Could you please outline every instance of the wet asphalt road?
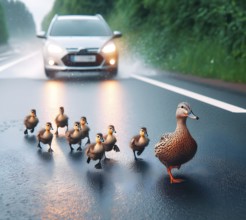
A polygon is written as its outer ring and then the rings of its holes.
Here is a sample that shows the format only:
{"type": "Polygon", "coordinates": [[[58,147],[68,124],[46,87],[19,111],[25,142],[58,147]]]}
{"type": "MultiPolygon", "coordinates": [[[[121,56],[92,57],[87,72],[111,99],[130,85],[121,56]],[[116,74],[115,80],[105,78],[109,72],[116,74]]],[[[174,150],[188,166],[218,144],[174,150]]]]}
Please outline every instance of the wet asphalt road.
{"type": "MultiPolygon", "coordinates": [[[[246,171],[246,113],[233,113],[140,81],[130,77],[125,67],[117,78],[112,80],[74,79],[47,80],[43,75],[41,57],[37,56],[21,62],[0,72],[0,98],[1,102],[0,119],[0,219],[244,219],[246,214],[246,171]],[[37,131],[43,127],[46,121],[51,121],[54,125],[54,119],[58,112],[59,106],[64,106],[66,113],[69,117],[69,127],[84,114],[87,118],[91,129],[90,137],[93,141],[97,132],[106,133],[108,124],[113,124],[117,132],[118,145],[121,151],[118,153],[112,152],[106,155],[112,159],[103,165],[103,170],[94,169],[95,161],[87,165],[84,151],[71,153],[64,135],[65,130],[61,129],[59,137],[54,137],[52,145],[54,153],[47,153],[48,147],[44,145],[43,150],[38,150],[36,137],[37,131]],[[175,170],[173,175],[186,179],[184,183],[171,185],[165,168],[154,156],[154,146],[164,132],[174,131],[176,125],[175,112],[177,104],[182,101],[186,101],[190,103],[195,113],[201,118],[197,121],[188,120],[187,123],[192,135],[198,143],[198,150],[193,160],[182,166],[180,170],[175,170]],[[143,161],[135,162],[133,158],[133,154],[128,145],[132,136],[138,133],[140,126],[146,126],[149,134],[150,144],[142,154],[143,161]],[[32,108],[36,108],[40,122],[33,135],[24,136],[23,120],[32,108]]],[[[236,93],[178,80],[168,76],[150,74],[150,78],[183,88],[236,105],[246,109],[245,94],[236,93]]],[[[135,74],[142,74],[141,70],[136,70],[135,74]]]]}

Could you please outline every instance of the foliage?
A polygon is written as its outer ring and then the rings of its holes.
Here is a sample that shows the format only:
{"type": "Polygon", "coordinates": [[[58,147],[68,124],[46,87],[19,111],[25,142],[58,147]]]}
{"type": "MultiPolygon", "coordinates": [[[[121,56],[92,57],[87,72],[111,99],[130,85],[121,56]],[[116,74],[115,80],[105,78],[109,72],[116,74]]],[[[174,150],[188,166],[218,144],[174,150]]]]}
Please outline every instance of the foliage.
{"type": "Polygon", "coordinates": [[[53,8],[50,13],[46,16],[42,23],[43,30],[47,30],[49,24],[51,20],[54,16],[56,14],[64,15],[65,14],[69,14],[73,15],[84,14],[88,15],[93,14],[101,14],[106,17],[112,10],[114,2],[114,0],[92,0],[94,1],[88,0],[56,0],[54,4],[53,8]]]}
{"type": "Polygon", "coordinates": [[[5,16],[2,5],[1,4],[0,2],[0,25],[1,29],[0,36],[0,44],[3,44],[7,42],[8,38],[8,34],[6,26],[5,16]]]}
{"type": "Polygon", "coordinates": [[[43,23],[45,28],[55,13],[65,14],[90,14],[99,13],[106,17],[112,27],[119,29],[123,32],[130,49],[137,53],[142,55],[148,63],[165,69],[208,77],[214,77],[232,81],[242,82],[246,82],[246,77],[244,73],[246,57],[246,1],[244,0],[175,0],[145,0],[141,1],[135,0],[130,0],[126,1],[122,0],[56,0],[53,9],[47,16],[43,23]]]}
{"type": "Polygon", "coordinates": [[[21,1],[9,0],[0,0],[0,2],[2,5],[4,9],[6,22],[7,27],[10,37],[20,37],[35,36],[35,29],[36,29],[32,14],[29,12],[24,3],[20,2],[21,1]]]}

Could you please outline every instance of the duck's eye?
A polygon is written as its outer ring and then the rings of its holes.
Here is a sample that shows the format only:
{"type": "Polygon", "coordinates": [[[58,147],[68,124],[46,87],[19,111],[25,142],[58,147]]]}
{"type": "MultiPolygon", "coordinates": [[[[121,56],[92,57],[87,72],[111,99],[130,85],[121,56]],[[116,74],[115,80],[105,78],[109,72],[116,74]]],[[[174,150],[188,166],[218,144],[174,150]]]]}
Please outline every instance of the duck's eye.
{"type": "Polygon", "coordinates": [[[181,108],[184,108],[184,106],[181,106],[181,108]]]}

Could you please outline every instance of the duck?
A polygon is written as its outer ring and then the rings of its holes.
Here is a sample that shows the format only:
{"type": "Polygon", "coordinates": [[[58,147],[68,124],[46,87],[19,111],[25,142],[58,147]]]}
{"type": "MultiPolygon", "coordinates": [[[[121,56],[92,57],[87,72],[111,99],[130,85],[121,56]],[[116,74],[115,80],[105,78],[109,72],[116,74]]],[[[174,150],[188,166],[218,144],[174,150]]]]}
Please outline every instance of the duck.
{"type": "Polygon", "coordinates": [[[25,136],[26,135],[28,134],[28,130],[30,130],[31,133],[33,133],[35,128],[39,122],[39,119],[37,118],[36,111],[35,109],[31,109],[30,115],[26,116],[24,120],[24,124],[26,128],[24,132],[25,136]]]}
{"type": "Polygon", "coordinates": [[[53,152],[53,149],[51,148],[51,144],[53,137],[53,133],[52,135],[51,130],[53,130],[52,124],[49,122],[47,122],[45,128],[39,131],[39,132],[37,136],[38,140],[38,145],[37,147],[41,149],[42,149],[41,144],[40,145],[41,141],[43,144],[48,144],[49,146],[48,152],[53,152]]]}
{"type": "Polygon", "coordinates": [[[146,127],[142,127],[139,132],[139,135],[135,135],[134,138],[133,136],[130,142],[130,147],[133,151],[134,157],[136,161],[140,159],[138,158],[137,158],[135,153],[137,150],[137,155],[140,156],[144,150],[148,145],[150,141],[148,137],[147,129],[146,127]]]}
{"type": "Polygon", "coordinates": [[[74,149],[72,146],[72,145],[77,144],[79,144],[79,148],[78,146],[77,151],[82,151],[81,145],[80,130],[80,123],[78,122],[74,122],[74,126],[72,130],[66,132],[66,138],[69,144],[71,151],[75,150],[74,149]]]}
{"type": "Polygon", "coordinates": [[[114,125],[109,125],[108,128],[108,132],[105,136],[104,134],[104,140],[103,144],[105,152],[105,160],[109,160],[110,159],[106,157],[106,152],[108,152],[112,150],[117,151],[115,152],[120,152],[120,151],[119,147],[115,144],[117,141],[117,140],[113,133],[117,133],[116,132],[114,125]]]}
{"type": "Polygon", "coordinates": [[[102,169],[101,160],[103,157],[105,153],[104,147],[103,145],[104,139],[102,133],[97,133],[96,136],[96,142],[94,143],[89,144],[86,149],[86,154],[88,158],[87,161],[88,165],[89,164],[91,159],[94,160],[99,160],[99,161],[95,166],[96,169],[102,169]]]}
{"type": "Polygon", "coordinates": [[[81,126],[80,132],[81,140],[84,140],[82,139],[87,138],[87,141],[85,145],[88,144],[90,144],[90,140],[89,133],[90,129],[88,125],[87,118],[84,116],[82,116],[80,120],[80,128],[81,126]]]}
{"type": "Polygon", "coordinates": [[[167,169],[168,174],[170,178],[170,183],[180,183],[184,181],[183,179],[178,179],[173,177],[171,170],[174,168],[180,169],[181,165],[191,160],[195,155],[197,151],[197,144],[191,135],[186,125],[186,121],[188,117],[192,119],[198,120],[200,118],[195,115],[192,111],[190,104],[186,102],[182,102],[178,104],[176,111],[176,119],[177,123],[175,131],[171,133],[166,133],[161,137],[159,142],[155,146],[155,155],[160,161],[160,162],[164,164],[167,169]]]}
{"type": "Polygon", "coordinates": [[[61,106],[59,109],[59,113],[56,117],[55,119],[55,123],[57,128],[55,134],[58,135],[58,128],[61,127],[61,128],[66,127],[66,133],[68,130],[68,119],[69,119],[67,115],[65,114],[64,113],[64,107],[61,106]]]}

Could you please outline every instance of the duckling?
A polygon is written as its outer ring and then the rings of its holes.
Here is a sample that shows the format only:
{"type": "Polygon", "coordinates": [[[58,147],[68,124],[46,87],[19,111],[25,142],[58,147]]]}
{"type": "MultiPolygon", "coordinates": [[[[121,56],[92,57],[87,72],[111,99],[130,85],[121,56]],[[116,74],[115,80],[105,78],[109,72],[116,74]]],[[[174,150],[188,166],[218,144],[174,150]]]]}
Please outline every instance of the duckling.
{"type": "Polygon", "coordinates": [[[103,144],[105,152],[105,160],[109,159],[106,156],[106,152],[111,151],[112,149],[117,152],[121,151],[120,150],[119,147],[115,144],[117,141],[116,137],[112,134],[115,133],[116,133],[115,127],[113,125],[109,125],[108,128],[108,134],[104,135],[104,140],[105,140],[103,144]]]}
{"type": "Polygon", "coordinates": [[[64,107],[60,107],[59,109],[60,113],[56,116],[55,121],[57,128],[55,134],[58,135],[58,128],[61,127],[61,128],[66,127],[66,133],[68,130],[68,117],[65,113],[64,115],[64,107]]]}
{"type": "Polygon", "coordinates": [[[81,128],[80,133],[82,141],[84,138],[88,138],[87,141],[86,145],[87,144],[90,144],[90,140],[89,133],[90,129],[87,124],[88,124],[87,119],[87,118],[83,116],[82,118],[81,116],[80,123],[81,128]]]}
{"type": "Polygon", "coordinates": [[[36,110],[34,109],[32,109],[30,115],[26,116],[25,121],[24,119],[24,124],[26,128],[24,132],[25,136],[26,135],[28,134],[28,130],[32,131],[30,132],[33,133],[35,128],[37,125],[39,121],[38,117],[37,119],[36,110]]]}
{"type": "Polygon", "coordinates": [[[130,145],[131,149],[132,148],[135,160],[139,160],[138,159],[135,154],[136,150],[137,151],[137,155],[140,156],[144,150],[146,146],[147,147],[149,143],[149,141],[150,141],[148,137],[147,128],[143,127],[140,130],[139,135],[134,136],[131,140],[130,145]]]}
{"type": "Polygon", "coordinates": [[[71,151],[75,150],[74,149],[72,146],[72,144],[79,144],[79,148],[78,146],[77,151],[82,151],[81,145],[80,130],[80,124],[79,122],[75,122],[74,124],[74,128],[66,133],[66,137],[70,147],[71,151]]]}
{"type": "Polygon", "coordinates": [[[41,150],[42,148],[40,144],[42,142],[43,144],[47,144],[49,145],[49,149],[48,152],[53,152],[53,149],[51,148],[51,144],[53,137],[53,135],[50,130],[53,130],[52,124],[49,122],[47,122],[46,125],[45,129],[40,130],[37,136],[38,138],[38,144],[37,148],[38,146],[41,150]]]}
{"type": "Polygon", "coordinates": [[[96,138],[96,143],[89,144],[86,150],[86,155],[88,156],[87,163],[90,163],[90,160],[99,160],[98,164],[95,165],[95,168],[100,169],[102,168],[101,164],[101,160],[105,153],[105,151],[103,146],[104,138],[103,140],[103,135],[101,133],[97,133],[96,138]]]}
{"type": "Polygon", "coordinates": [[[160,140],[155,146],[155,156],[166,166],[170,179],[170,183],[178,183],[183,182],[183,179],[178,179],[174,178],[171,172],[172,168],[180,168],[182,164],[186,163],[193,158],[196,153],[197,149],[197,144],[191,135],[186,125],[187,117],[198,120],[199,118],[193,113],[191,108],[189,104],[185,102],[181,102],[177,107],[176,113],[177,125],[175,131],[172,133],[167,133],[162,136],[160,140]]]}

